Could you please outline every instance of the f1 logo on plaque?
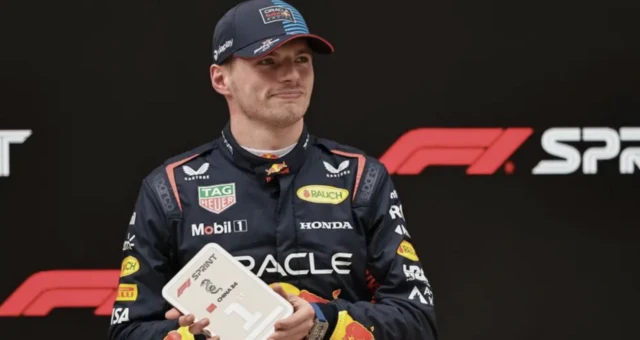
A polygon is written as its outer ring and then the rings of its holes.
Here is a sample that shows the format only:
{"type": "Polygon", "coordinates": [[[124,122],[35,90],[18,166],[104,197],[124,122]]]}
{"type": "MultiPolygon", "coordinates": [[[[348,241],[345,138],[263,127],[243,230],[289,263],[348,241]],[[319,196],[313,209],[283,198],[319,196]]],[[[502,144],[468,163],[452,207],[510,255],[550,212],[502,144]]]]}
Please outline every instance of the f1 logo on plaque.
{"type": "Polygon", "coordinates": [[[292,314],[293,309],[290,303],[279,295],[271,288],[219,245],[215,243],[209,243],[184,266],[163,288],[163,297],[177,309],[183,313],[193,314],[197,321],[207,317],[211,323],[205,330],[208,336],[218,335],[223,339],[229,339],[266,340],[273,332],[273,326],[276,321],[292,314]],[[225,273],[224,277],[218,273],[225,273]]]}

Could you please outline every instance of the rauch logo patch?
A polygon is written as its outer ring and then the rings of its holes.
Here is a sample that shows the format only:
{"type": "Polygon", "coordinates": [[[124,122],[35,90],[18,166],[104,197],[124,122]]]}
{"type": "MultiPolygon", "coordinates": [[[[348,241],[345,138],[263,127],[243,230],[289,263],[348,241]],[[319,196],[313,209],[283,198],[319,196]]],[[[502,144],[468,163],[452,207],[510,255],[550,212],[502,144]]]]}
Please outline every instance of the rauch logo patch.
{"type": "Polygon", "coordinates": [[[301,199],[310,202],[314,203],[329,204],[338,204],[342,202],[347,198],[349,194],[348,190],[342,188],[338,188],[330,186],[318,185],[308,185],[301,188],[297,190],[297,196],[301,199]]]}
{"type": "Polygon", "coordinates": [[[120,277],[124,277],[135,273],[138,271],[140,266],[138,261],[135,257],[131,256],[127,256],[122,262],[121,267],[121,272],[120,277]]]}

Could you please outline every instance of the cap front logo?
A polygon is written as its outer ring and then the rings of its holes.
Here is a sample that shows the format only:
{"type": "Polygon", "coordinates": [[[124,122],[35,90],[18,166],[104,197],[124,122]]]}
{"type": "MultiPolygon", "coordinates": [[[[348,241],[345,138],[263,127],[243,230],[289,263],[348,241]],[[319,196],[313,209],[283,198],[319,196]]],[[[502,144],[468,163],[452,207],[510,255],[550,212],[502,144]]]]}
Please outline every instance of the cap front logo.
{"type": "Polygon", "coordinates": [[[268,24],[273,22],[288,21],[292,22],[296,22],[296,21],[290,9],[284,7],[278,6],[272,6],[264,8],[259,10],[263,20],[264,24],[268,24]]]}
{"type": "Polygon", "coordinates": [[[280,38],[276,39],[269,38],[262,42],[262,45],[258,48],[254,50],[254,55],[260,52],[263,52],[267,50],[277,42],[280,41],[280,38]]]}

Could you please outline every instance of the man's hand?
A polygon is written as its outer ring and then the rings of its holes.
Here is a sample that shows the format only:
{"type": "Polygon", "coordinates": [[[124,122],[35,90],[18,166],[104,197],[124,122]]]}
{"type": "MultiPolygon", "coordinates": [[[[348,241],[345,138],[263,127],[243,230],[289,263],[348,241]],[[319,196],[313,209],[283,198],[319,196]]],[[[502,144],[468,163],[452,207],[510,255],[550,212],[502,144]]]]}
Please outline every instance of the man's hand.
{"type": "MultiPolygon", "coordinates": [[[[209,320],[205,318],[194,324],[195,316],[190,314],[190,315],[183,316],[181,313],[174,308],[166,312],[165,317],[171,320],[178,319],[179,325],[180,327],[184,327],[188,326],[189,332],[194,335],[203,334],[203,328],[209,325],[209,320]]],[[[187,340],[182,338],[182,336],[176,331],[171,331],[165,339],[166,340],[187,340]]],[[[207,337],[207,340],[220,340],[220,337],[216,336],[212,338],[207,337]]]]}
{"type": "Polygon", "coordinates": [[[293,294],[287,294],[279,284],[274,284],[273,289],[280,295],[289,301],[292,305],[294,309],[294,313],[290,316],[275,323],[275,331],[269,338],[269,340],[300,340],[305,338],[313,326],[315,314],[313,307],[305,300],[293,294]]]}

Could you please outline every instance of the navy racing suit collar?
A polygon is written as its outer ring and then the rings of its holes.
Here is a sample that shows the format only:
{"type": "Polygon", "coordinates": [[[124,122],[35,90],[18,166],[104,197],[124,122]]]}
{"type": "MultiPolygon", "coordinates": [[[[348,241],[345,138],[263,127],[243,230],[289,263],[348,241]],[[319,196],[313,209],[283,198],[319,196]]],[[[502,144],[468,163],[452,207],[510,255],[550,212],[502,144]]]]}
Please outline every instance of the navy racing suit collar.
{"type": "Polygon", "coordinates": [[[239,167],[246,171],[253,172],[257,175],[266,179],[267,183],[276,176],[296,173],[301,168],[308,153],[309,147],[313,141],[313,136],[310,135],[305,125],[296,146],[288,153],[280,158],[266,158],[258,156],[244,149],[237,143],[230,130],[230,122],[227,122],[222,131],[222,136],[218,139],[222,152],[227,159],[233,162],[239,167]]]}

